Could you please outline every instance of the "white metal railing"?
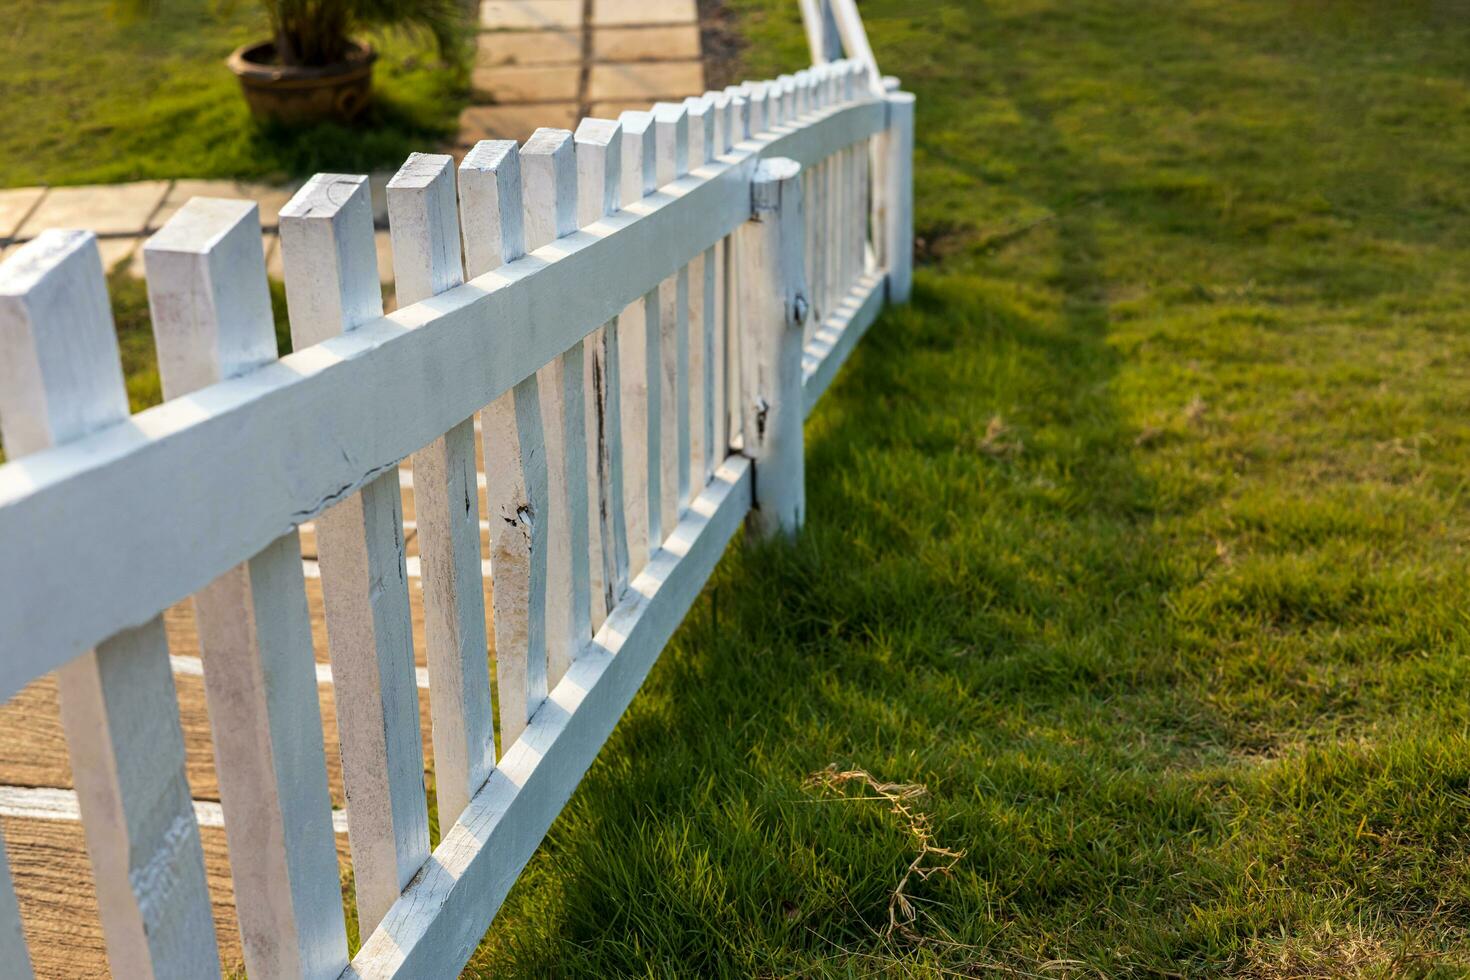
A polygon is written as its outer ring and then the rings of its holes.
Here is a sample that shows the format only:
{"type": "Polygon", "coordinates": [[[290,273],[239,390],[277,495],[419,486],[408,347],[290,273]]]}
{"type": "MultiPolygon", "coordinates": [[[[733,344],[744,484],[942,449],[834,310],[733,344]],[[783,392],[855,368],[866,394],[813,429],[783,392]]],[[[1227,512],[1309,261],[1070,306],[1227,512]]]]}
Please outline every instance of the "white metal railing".
{"type": "MultiPolygon", "coordinates": [[[[387,186],[398,311],[384,317],[365,177],[318,174],[282,209],[279,224],[294,353],[278,360],[254,204],[196,198],[143,248],[165,403],[130,417],[98,248],[90,232],[48,231],[0,264],[0,438],[10,459],[0,470],[0,700],[53,671],[110,963],[116,976],[210,975],[219,960],[172,670],[161,613],[192,596],[245,966],[252,976],[438,976],[458,971],[742,523],[762,534],[793,533],[804,514],[801,421],[885,301],[906,299],[910,276],[913,101],[857,62],[836,62],[619,117],[476,146],[456,170],[448,156],[414,154],[387,186]],[[411,461],[440,841],[431,853],[399,469],[411,461]],[[333,688],[361,951],[348,963],[318,683],[333,688]],[[331,666],[315,665],[298,528],[313,525],[331,666]],[[491,662],[498,696],[498,746],[491,708],[491,662]]],[[[0,852],[0,974],[30,972],[11,876],[0,852]]]]}

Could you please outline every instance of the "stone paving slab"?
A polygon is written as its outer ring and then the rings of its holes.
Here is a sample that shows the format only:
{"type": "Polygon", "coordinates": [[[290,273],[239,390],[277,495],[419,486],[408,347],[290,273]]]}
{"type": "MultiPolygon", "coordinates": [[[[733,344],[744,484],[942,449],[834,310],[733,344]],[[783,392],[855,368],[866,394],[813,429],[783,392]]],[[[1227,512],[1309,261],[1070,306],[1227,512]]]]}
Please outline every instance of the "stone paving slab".
{"type": "Polygon", "coordinates": [[[142,263],[141,246],[144,239],[140,236],[125,238],[99,238],[97,242],[103,268],[110,275],[119,263],[131,258],[135,260],[132,264],[131,271],[135,277],[141,277],[143,268],[142,263]]]}
{"type": "MultiPolygon", "coordinates": [[[[25,935],[37,977],[109,977],[92,871],[81,822],[7,817],[2,821],[25,935]]],[[[200,837],[221,963],[227,975],[244,975],[224,829],[215,827],[200,827],[200,837]]],[[[339,853],[346,837],[339,834],[339,853]]]]}
{"type": "Polygon", "coordinates": [[[588,85],[588,99],[593,102],[632,99],[655,99],[681,97],[702,92],[704,87],[702,62],[696,60],[683,62],[648,62],[617,64],[596,64],[591,67],[588,85]]]}
{"type": "Polygon", "coordinates": [[[701,52],[700,32],[696,24],[683,24],[674,26],[619,28],[599,28],[592,31],[591,55],[594,62],[621,62],[655,60],[678,60],[699,59],[701,52]]]}
{"type": "Polygon", "coordinates": [[[6,190],[0,190],[0,246],[10,240],[19,229],[22,223],[45,195],[47,189],[43,187],[26,187],[6,190]]]}
{"type": "Polygon", "coordinates": [[[513,139],[524,141],[539,127],[574,129],[578,121],[579,111],[576,102],[509,105],[472,106],[465,109],[460,116],[460,137],[462,145],[469,146],[482,139],[513,139]]]}
{"type": "Polygon", "coordinates": [[[580,88],[580,66],[513,66],[475,69],[472,74],[472,86],[477,95],[484,96],[498,104],[532,102],[561,102],[577,100],[580,88]]]}
{"type": "Polygon", "coordinates": [[[491,30],[532,30],[558,28],[580,28],[583,22],[583,0],[482,0],[479,12],[479,22],[482,29],[491,30]]]}
{"type": "Polygon", "coordinates": [[[29,239],[47,228],[87,228],[101,235],[138,234],[145,230],[153,214],[161,203],[170,186],[171,181],[158,180],[112,185],[92,185],[53,188],[45,196],[16,233],[17,239],[29,239]]]}
{"type": "Polygon", "coordinates": [[[227,180],[182,179],[175,181],[149,223],[149,230],[159,230],[186,202],[195,197],[209,197],[253,200],[258,204],[261,226],[267,229],[277,227],[280,209],[290,200],[299,184],[282,186],[227,180]]]}
{"type": "Polygon", "coordinates": [[[580,64],[582,56],[582,32],[577,30],[539,30],[541,31],[484,32],[477,35],[476,67],[494,67],[507,65],[560,64],[580,64]]]}
{"type": "Polygon", "coordinates": [[[592,19],[593,26],[621,26],[643,24],[673,24],[698,23],[696,0],[593,0],[592,19]]]}
{"type": "Polygon", "coordinates": [[[590,115],[595,118],[613,120],[617,120],[623,111],[649,111],[653,100],[649,99],[643,100],[615,100],[593,103],[590,107],[590,115]]]}

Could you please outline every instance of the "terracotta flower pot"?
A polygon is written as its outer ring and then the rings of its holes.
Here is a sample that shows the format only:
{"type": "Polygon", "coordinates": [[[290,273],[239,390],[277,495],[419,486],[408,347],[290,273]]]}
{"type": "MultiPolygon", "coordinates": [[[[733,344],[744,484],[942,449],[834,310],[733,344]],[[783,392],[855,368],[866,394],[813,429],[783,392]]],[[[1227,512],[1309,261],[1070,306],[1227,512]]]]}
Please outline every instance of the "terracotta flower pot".
{"type": "Polygon", "coordinates": [[[240,47],[230,55],[226,63],[238,78],[251,112],[257,118],[291,124],[307,123],[328,120],[348,121],[358,115],[371,100],[372,68],[377,56],[370,44],[350,40],[347,57],[339,63],[324,66],[294,67],[275,64],[274,42],[266,41],[240,47]]]}

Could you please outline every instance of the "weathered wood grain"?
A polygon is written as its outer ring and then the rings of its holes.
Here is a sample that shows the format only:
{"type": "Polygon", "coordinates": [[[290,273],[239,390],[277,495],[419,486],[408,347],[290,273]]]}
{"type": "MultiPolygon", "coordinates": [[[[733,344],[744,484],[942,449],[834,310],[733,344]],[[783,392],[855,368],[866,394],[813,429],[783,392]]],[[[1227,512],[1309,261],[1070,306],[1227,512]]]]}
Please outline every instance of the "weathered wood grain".
{"type": "Polygon", "coordinates": [[[518,875],[637,690],[658,655],[692,604],[751,505],[751,469],[747,460],[731,456],[631,588],[587,652],[574,665],[517,744],[512,747],[456,826],[447,830],[433,861],[376,933],[368,937],[345,976],[359,978],[437,976],[461,970],[518,875]]]}
{"type": "MultiPolygon", "coordinates": [[[[357,492],[335,504],[316,519],[325,616],[332,665],[344,783],[353,817],[349,826],[360,928],[370,932],[428,857],[428,824],[411,618],[404,553],[398,468],[396,459],[357,492]]],[[[372,233],[372,209],[366,177],[320,174],[312,178],[279,213],[292,343],[299,349],[354,330],[381,313],[381,298],[372,233]]]]}
{"type": "MultiPolygon", "coordinates": [[[[219,577],[194,597],[216,769],[232,859],[232,876],[246,965],[254,977],[331,977],[339,975],[347,960],[346,932],[336,884],[337,869],[309,615],[298,538],[290,532],[243,564],[219,577]]],[[[276,359],[275,335],[260,239],[259,211],[253,202],[195,199],[185,204],[144,247],[151,317],[166,399],[174,399],[276,359]]]]}
{"type": "Polygon", "coordinates": [[[753,185],[753,218],[741,232],[742,253],[752,274],[742,278],[742,309],[748,321],[744,357],[745,455],[754,461],[756,494],[751,526],[762,536],[794,535],[805,517],[801,347],[803,323],[808,307],[804,280],[803,229],[800,166],[792,160],[763,160],[753,185]]]}
{"type": "MultiPolygon", "coordinates": [[[[119,975],[145,977],[179,975],[192,966],[201,976],[218,975],[216,938],[208,913],[202,856],[184,771],[184,749],[162,620],[155,614],[142,625],[113,635],[57,672],[62,721],[97,884],[98,904],[112,970],[119,975]]],[[[0,440],[17,458],[70,441],[127,416],[127,398],[99,252],[91,232],[47,231],[0,267],[0,363],[9,364],[0,387],[0,440]]]]}
{"type": "MultiPolygon", "coordinates": [[[[474,422],[471,416],[413,455],[417,539],[421,554],[421,585],[424,601],[436,783],[436,807],[441,826],[451,824],[486,779],[495,759],[482,568],[474,422]]],[[[461,241],[453,160],[447,155],[414,154],[388,183],[387,194],[398,302],[417,303],[462,283],[461,241]]]]}
{"type": "MultiPolygon", "coordinates": [[[[659,376],[649,372],[650,356],[656,364],[659,308],[656,287],[628,305],[619,318],[621,424],[624,459],[624,513],[628,545],[628,573],[631,578],[641,571],[657,543],[655,539],[658,505],[656,492],[658,472],[657,454],[649,449],[658,445],[654,418],[649,413],[658,407],[650,404],[650,380],[659,376]]],[[[624,131],[621,149],[621,204],[626,210],[657,189],[655,130],[651,112],[625,111],[619,118],[624,131]]]]}
{"type": "MultiPolygon", "coordinates": [[[[546,639],[547,479],[539,378],[534,373],[494,399],[481,415],[495,587],[493,601],[501,756],[519,736],[529,719],[545,699],[547,659],[546,639]]],[[[525,254],[525,223],[519,152],[514,141],[481,141],[467,154],[459,169],[461,220],[468,274],[480,277],[525,254]]]]}
{"type": "MultiPolygon", "coordinates": [[[[687,504],[689,489],[690,429],[689,400],[689,313],[690,269],[687,263],[659,286],[660,322],[659,346],[661,371],[659,377],[660,420],[659,461],[659,529],[665,535],[677,524],[679,514],[687,504]]],[[[684,103],[655,103],[654,108],[657,180],[660,186],[671,183],[689,172],[690,129],[688,108],[684,103]]]]}
{"type": "MultiPolygon", "coordinates": [[[[585,359],[584,388],[588,392],[587,433],[592,524],[590,552],[592,606],[591,627],[595,634],[625,591],[628,578],[628,545],[623,493],[624,470],[621,407],[621,367],[620,322],[616,316],[591,335],[590,355],[585,359]]],[[[586,227],[621,209],[623,128],[618,121],[585,118],[575,132],[578,179],[579,224],[586,227]]]]}
{"type": "MultiPolygon", "coordinates": [[[[590,576],[587,567],[586,436],[581,389],[584,342],[580,337],[559,357],[553,357],[538,370],[546,451],[548,511],[546,597],[548,684],[554,688],[589,637],[590,576]]],[[[569,130],[539,128],[522,149],[523,197],[527,247],[532,253],[577,230],[577,182],[574,137],[569,130]]]]}

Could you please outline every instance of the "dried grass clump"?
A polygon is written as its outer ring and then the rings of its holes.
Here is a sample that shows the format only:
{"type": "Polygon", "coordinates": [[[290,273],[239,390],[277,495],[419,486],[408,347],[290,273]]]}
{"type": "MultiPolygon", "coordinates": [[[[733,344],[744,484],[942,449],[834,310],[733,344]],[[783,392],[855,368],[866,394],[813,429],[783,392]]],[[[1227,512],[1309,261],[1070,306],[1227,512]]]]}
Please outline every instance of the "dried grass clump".
{"type": "Polygon", "coordinates": [[[928,791],[923,785],[880,781],[865,770],[840,770],[835,763],[807,777],[807,785],[840,795],[850,801],[879,800],[887,803],[889,812],[900,820],[913,842],[916,853],[890,895],[888,906],[888,923],[883,932],[884,938],[896,935],[913,942],[922,942],[925,938],[915,929],[918,913],[907,893],[911,883],[949,874],[966,852],[937,846],[934,839],[929,815],[913,805],[913,801],[926,796],[928,791]],[[845,796],[846,787],[857,782],[876,796],[845,796]]]}

